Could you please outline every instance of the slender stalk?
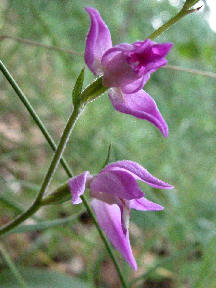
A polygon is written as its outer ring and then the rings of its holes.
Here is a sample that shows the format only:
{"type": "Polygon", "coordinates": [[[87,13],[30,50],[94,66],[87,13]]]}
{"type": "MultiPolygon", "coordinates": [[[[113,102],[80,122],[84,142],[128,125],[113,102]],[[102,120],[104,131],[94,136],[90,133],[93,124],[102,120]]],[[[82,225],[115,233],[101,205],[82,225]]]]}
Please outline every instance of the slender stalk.
{"type": "Polygon", "coordinates": [[[18,216],[13,220],[7,224],[3,226],[0,230],[0,235],[1,235],[9,231],[24,221],[32,215],[39,209],[41,205],[40,204],[42,198],[44,194],[47,190],[53,176],[55,172],[62,155],[74,126],[82,110],[83,109],[75,108],[72,113],[67,123],[61,138],[58,146],[52,160],[49,168],[43,181],[41,188],[38,193],[34,201],[30,207],[24,212],[18,216]]]}
{"type": "Polygon", "coordinates": [[[51,162],[50,166],[42,184],[41,188],[39,192],[35,201],[35,203],[40,203],[40,202],[48,187],[50,182],[51,182],[53,176],[60,161],[62,155],[64,151],[72,131],[74,127],[76,122],[78,119],[80,114],[84,108],[75,107],[68,121],[61,137],[60,140],[59,144],[51,162]]]}
{"type": "MultiPolygon", "coordinates": [[[[54,152],[55,150],[56,152],[56,145],[50,134],[43,123],[40,119],[36,112],[27,98],[14,79],[10,73],[4,65],[2,61],[0,59],[0,69],[18,96],[21,101],[24,105],[39,128],[47,141],[54,152]]],[[[70,170],[69,166],[66,162],[64,158],[63,159],[62,157],[61,162],[62,165],[69,177],[72,177],[72,174],[70,170]]]]}
{"type": "Polygon", "coordinates": [[[0,242],[0,251],[6,262],[9,268],[14,275],[16,279],[19,284],[19,286],[23,288],[27,288],[27,286],[22,276],[16,267],[11,258],[9,254],[0,242]]]}
{"type": "Polygon", "coordinates": [[[185,16],[199,10],[199,8],[197,9],[185,10],[183,6],[182,10],[173,17],[160,27],[152,33],[145,38],[152,39],[152,40],[156,38],[167,30],[181,19],[185,16]]]}

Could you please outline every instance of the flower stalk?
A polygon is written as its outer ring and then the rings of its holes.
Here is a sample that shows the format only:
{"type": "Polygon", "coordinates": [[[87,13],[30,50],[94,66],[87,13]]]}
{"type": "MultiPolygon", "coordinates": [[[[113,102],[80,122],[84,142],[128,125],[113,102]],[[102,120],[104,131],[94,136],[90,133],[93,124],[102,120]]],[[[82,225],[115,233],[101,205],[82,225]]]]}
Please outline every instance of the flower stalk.
{"type": "Polygon", "coordinates": [[[39,209],[41,205],[41,201],[44,194],[47,190],[50,183],[53,177],[65,148],[70,136],[76,122],[83,108],[82,109],[79,107],[75,107],[67,123],[61,138],[58,146],[52,160],[49,168],[43,181],[41,188],[38,193],[33,203],[32,204],[26,211],[19,215],[13,220],[7,224],[0,228],[0,234],[1,235],[9,231],[24,221],[32,215],[39,209]]]}
{"type": "Polygon", "coordinates": [[[184,17],[192,13],[199,11],[199,10],[202,6],[199,7],[194,9],[189,9],[196,4],[199,0],[188,0],[190,1],[186,1],[182,9],[173,17],[148,36],[146,37],[148,38],[152,40],[153,40],[159,36],[166,31],[176,23],[184,17]]]}
{"type": "MultiPolygon", "coordinates": [[[[27,110],[44,136],[47,141],[54,152],[55,152],[57,147],[52,137],[39,117],[31,104],[19,86],[6,67],[0,59],[0,69],[5,77],[8,81],[19,98],[24,105],[27,110]]],[[[62,159],[60,160],[63,167],[69,177],[73,176],[70,170],[69,166],[66,162],[66,161],[62,156],[62,159]]]]}

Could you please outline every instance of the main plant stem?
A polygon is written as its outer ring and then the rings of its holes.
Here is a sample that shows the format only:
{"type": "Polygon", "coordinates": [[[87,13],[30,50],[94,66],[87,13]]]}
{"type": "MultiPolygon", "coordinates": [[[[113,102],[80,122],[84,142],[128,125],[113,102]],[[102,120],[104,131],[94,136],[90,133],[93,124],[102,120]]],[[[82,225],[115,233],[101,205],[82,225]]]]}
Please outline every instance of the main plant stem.
{"type": "Polygon", "coordinates": [[[7,232],[15,227],[24,221],[32,215],[39,209],[41,205],[40,204],[42,198],[44,194],[47,190],[50,183],[58,165],[62,155],[72,131],[77,119],[83,108],[81,110],[79,107],[74,109],[68,121],[64,130],[58,146],[51,162],[50,166],[42,183],[41,188],[31,206],[24,212],[18,216],[13,220],[7,224],[3,226],[0,230],[0,235],[1,235],[7,232]]]}
{"type": "MultiPolygon", "coordinates": [[[[1,60],[0,63],[0,69],[4,75],[5,77],[11,85],[15,92],[18,96],[21,101],[24,105],[39,128],[47,141],[54,152],[56,151],[57,147],[52,137],[39,117],[29,101],[23,92],[20,88],[18,84],[9,72],[1,60]]],[[[62,165],[69,177],[72,177],[72,174],[70,170],[69,166],[64,158],[62,156],[61,163],[62,165]]]]}

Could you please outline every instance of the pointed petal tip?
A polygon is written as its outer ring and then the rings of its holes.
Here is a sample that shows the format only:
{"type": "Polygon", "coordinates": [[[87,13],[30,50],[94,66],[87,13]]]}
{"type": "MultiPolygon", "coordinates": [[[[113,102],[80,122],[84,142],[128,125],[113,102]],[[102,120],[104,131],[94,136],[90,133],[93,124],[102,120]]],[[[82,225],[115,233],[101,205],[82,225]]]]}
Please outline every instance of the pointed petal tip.
{"type": "Polygon", "coordinates": [[[90,13],[94,12],[93,13],[95,12],[99,14],[98,10],[90,6],[87,6],[84,8],[86,12],[90,14],[90,13]]]}
{"type": "Polygon", "coordinates": [[[91,20],[90,29],[87,36],[86,41],[85,55],[84,56],[86,64],[91,71],[96,75],[99,75],[101,72],[101,59],[105,51],[112,47],[112,42],[110,32],[107,26],[103,20],[98,10],[89,6],[84,8],[85,9],[89,15],[91,20]]]}
{"type": "Polygon", "coordinates": [[[164,207],[158,204],[157,203],[157,207],[155,207],[155,211],[160,211],[164,210],[164,207]]]}
{"type": "Polygon", "coordinates": [[[91,200],[91,205],[94,211],[99,224],[105,233],[107,237],[114,247],[119,251],[130,266],[133,270],[137,271],[137,265],[133,255],[130,243],[129,236],[129,231],[127,231],[126,236],[123,232],[121,222],[121,217],[120,208],[116,205],[110,205],[96,199],[91,200]]]}
{"type": "Polygon", "coordinates": [[[129,264],[134,271],[135,271],[139,270],[137,269],[137,265],[136,261],[132,263],[129,263],[129,264]]]}
{"type": "Polygon", "coordinates": [[[170,50],[173,46],[173,43],[172,42],[168,42],[166,43],[170,50]]]}
{"type": "Polygon", "coordinates": [[[173,43],[171,42],[165,42],[163,43],[158,43],[158,44],[164,51],[164,57],[167,55],[173,46],[173,43]]]}
{"type": "Polygon", "coordinates": [[[171,190],[175,188],[175,187],[167,183],[160,180],[162,182],[158,185],[159,184],[153,185],[155,184],[151,185],[153,188],[165,190],[171,190]]]}
{"type": "Polygon", "coordinates": [[[147,93],[142,89],[135,93],[131,94],[122,93],[121,89],[113,88],[108,92],[109,97],[114,109],[122,113],[131,115],[139,119],[146,120],[150,122],[159,129],[163,136],[166,138],[168,137],[168,126],[166,122],[160,112],[153,98],[147,93]]]}
{"type": "Polygon", "coordinates": [[[139,199],[134,199],[130,201],[130,208],[133,209],[140,211],[160,211],[164,209],[164,207],[156,203],[151,201],[144,197],[143,197],[139,199]]]}
{"type": "Polygon", "coordinates": [[[162,127],[159,129],[164,137],[164,138],[168,138],[169,131],[168,126],[165,121],[164,126],[165,127],[162,127]]]}
{"type": "Polygon", "coordinates": [[[173,190],[171,189],[175,189],[176,188],[172,185],[169,185],[169,183],[166,189],[173,190]]]}

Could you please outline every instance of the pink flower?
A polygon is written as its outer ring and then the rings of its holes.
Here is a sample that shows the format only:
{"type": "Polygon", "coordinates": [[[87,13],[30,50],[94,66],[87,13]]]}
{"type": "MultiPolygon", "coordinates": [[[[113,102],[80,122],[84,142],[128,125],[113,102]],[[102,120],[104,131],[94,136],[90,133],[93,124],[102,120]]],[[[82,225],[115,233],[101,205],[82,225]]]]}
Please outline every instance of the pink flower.
{"type": "Polygon", "coordinates": [[[144,41],[138,41],[132,44],[122,43],[113,47],[110,33],[107,26],[96,9],[87,6],[86,10],[89,14],[91,19],[91,26],[86,40],[85,61],[89,69],[96,75],[103,75],[103,85],[111,88],[109,94],[110,99],[113,106],[117,111],[132,115],[138,118],[147,120],[156,126],[166,138],[168,135],[168,127],[166,123],[158,109],[156,104],[149,94],[142,90],[142,88],[150,78],[150,74],[167,63],[165,57],[172,47],[172,43],[165,43],[159,44],[148,39],[144,41]]]}
{"type": "Polygon", "coordinates": [[[162,189],[173,189],[174,187],[153,176],[144,168],[135,162],[124,160],[109,164],[95,176],[91,176],[87,170],[85,172],[69,180],[69,185],[73,204],[78,204],[82,202],[80,197],[84,192],[86,188],[90,189],[91,205],[96,215],[96,217],[100,226],[104,231],[107,237],[113,245],[122,255],[129,264],[134,270],[137,270],[137,266],[131,248],[129,238],[129,224],[130,210],[133,209],[144,211],[152,210],[153,211],[162,210],[163,207],[146,199],[139,187],[136,180],[142,181],[155,188],[162,189]]]}

